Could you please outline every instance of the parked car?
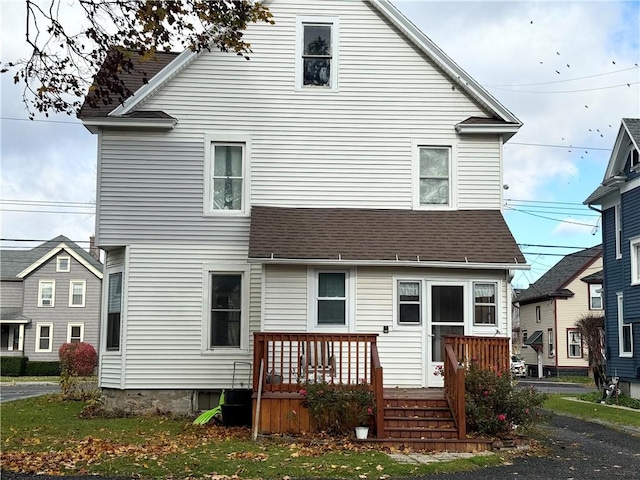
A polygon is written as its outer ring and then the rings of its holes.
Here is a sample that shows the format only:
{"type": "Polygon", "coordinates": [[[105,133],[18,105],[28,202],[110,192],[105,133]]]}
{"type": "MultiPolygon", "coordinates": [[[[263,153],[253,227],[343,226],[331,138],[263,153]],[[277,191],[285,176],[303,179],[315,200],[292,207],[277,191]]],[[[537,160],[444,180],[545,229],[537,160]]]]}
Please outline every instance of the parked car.
{"type": "Polygon", "coordinates": [[[512,376],[517,377],[526,377],[527,375],[526,370],[526,366],[524,360],[516,355],[511,355],[511,370],[512,376]]]}

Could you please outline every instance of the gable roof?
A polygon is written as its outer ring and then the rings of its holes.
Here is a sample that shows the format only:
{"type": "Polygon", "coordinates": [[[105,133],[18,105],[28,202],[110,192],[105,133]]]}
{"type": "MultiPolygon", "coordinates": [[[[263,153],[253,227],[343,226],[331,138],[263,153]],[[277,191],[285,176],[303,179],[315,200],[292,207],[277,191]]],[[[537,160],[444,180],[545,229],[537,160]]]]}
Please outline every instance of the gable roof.
{"type": "Polygon", "coordinates": [[[614,145],[601,185],[585,199],[584,204],[590,204],[597,203],[602,199],[608,195],[619,191],[618,183],[626,179],[624,173],[624,169],[627,158],[626,157],[627,148],[632,144],[636,150],[640,151],[640,118],[623,118],[614,145]]]}
{"type": "Polygon", "coordinates": [[[284,208],[253,206],[251,214],[251,224],[249,244],[249,261],[256,263],[288,263],[366,265],[396,265],[421,267],[434,266],[458,268],[529,268],[504,220],[500,211],[424,211],[334,208],[284,208]],[[471,233],[468,225],[473,225],[475,233],[471,233]]]}
{"type": "Polygon", "coordinates": [[[582,281],[589,284],[602,284],[603,282],[603,270],[594,273],[587,276],[581,278],[581,282],[582,281]]]}
{"type": "Polygon", "coordinates": [[[566,256],[550,269],[532,285],[518,296],[516,300],[522,305],[552,298],[562,297],[567,298],[575,294],[565,287],[572,281],[591,264],[596,260],[602,256],[602,246],[598,245],[587,249],[582,250],[566,256]]]}
{"type": "Polygon", "coordinates": [[[103,264],[90,255],[90,254],[65,236],[61,235],[51,240],[29,250],[0,250],[0,279],[8,281],[18,281],[27,276],[36,269],[59,252],[64,250],[82,264],[98,278],[102,278],[102,270],[103,264]]]}
{"type": "MultiPolygon", "coordinates": [[[[490,117],[481,122],[462,122],[460,131],[482,133],[489,123],[492,131],[498,131],[505,134],[507,138],[515,134],[522,124],[518,118],[505,107],[450,58],[394,6],[387,0],[363,0],[396,27],[404,37],[416,47],[448,77],[451,82],[477,102],[489,113],[490,117]]],[[[92,119],[103,117],[125,117],[138,109],[162,87],[207,50],[196,52],[187,49],[181,53],[157,54],[152,64],[142,63],[140,57],[134,58],[138,72],[144,72],[148,81],[143,83],[144,75],[139,74],[127,76],[123,79],[128,88],[135,94],[113,109],[113,104],[105,105],[96,110],[88,107],[86,100],[79,114],[86,125],[90,125],[92,119]]],[[[268,5],[274,0],[262,2],[268,5]]]]}

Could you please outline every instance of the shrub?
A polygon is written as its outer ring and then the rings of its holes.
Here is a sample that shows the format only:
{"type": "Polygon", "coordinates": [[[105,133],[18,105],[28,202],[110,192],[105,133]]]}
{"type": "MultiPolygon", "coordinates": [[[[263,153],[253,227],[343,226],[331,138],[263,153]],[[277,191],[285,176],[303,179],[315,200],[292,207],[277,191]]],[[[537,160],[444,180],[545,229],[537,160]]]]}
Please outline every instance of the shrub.
{"type": "Polygon", "coordinates": [[[509,373],[492,370],[483,370],[476,363],[472,361],[466,374],[465,382],[466,396],[466,421],[468,431],[488,436],[504,437],[512,433],[515,426],[527,426],[533,424],[539,416],[538,410],[547,396],[538,392],[532,388],[516,389],[511,380],[509,373]]]}
{"type": "Polygon", "coordinates": [[[60,362],[54,361],[28,361],[25,368],[24,375],[31,376],[57,376],[61,374],[61,369],[60,362]]]}
{"type": "Polygon", "coordinates": [[[66,343],[61,346],[59,350],[59,356],[63,374],[74,376],[89,376],[92,374],[97,362],[97,354],[93,346],[87,343],[81,342],[79,343],[66,343]]]}
{"type": "Polygon", "coordinates": [[[322,431],[335,434],[343,434],[349,432],[354,426],[367,426],[369,418],[373,413],[375,408],[375,398],[368,385],[364,383],[345,385],[332,384],[324,382],[308,383],[300,391],[304,398],[303,405],[307,408],[316,428],[322,431]]]}
{"type": "Polygon", "coordinates": [[[26,364],[28,359],[27,357],[4,357],[4,356],[0,358],[0,365],[1,375],[6,376],[10,376],[15,377],[24,375],[25,369],[26,364]]]}

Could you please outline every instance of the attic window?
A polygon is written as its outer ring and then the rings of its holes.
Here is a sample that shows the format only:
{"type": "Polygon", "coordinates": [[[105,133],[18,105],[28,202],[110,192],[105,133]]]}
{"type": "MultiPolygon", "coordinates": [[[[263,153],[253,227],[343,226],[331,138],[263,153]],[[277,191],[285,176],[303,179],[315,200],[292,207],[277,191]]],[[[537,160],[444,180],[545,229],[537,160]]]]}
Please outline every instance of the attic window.
{"type": "Polygon", "coordinates": [[[57,266],[56,271],[59,272],[69,272],[70,270],[70,257],[66,256],[58,256],[57,259],[57,266]]]}
{"type": "Polygon", "coordinates": [[[630,169],[635,169],[640,168],[640,156],[638,150],[632,147],[629,153],[629,157],[628,158],[630,165],[630,169]]]}
{"type": "Polygon", "coordinates": [[[298,53],[296,61],[297,65],[297,72],[296,89],[320,91],[337,91],[338,17],[320,17],[308,16],[298,18],[297,37],[298,53]]]}

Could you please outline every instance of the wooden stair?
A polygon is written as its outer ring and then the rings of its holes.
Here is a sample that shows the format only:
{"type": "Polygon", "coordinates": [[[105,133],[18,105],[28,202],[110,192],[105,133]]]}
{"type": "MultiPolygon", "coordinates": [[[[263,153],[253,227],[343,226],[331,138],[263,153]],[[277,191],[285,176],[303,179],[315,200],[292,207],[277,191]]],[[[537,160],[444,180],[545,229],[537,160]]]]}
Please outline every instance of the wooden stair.
{"type": "Polygon", "coordinates": [[[471,452],[490,449],[492,441],[484,439],[459,439],[458,431],[443,390],[430,388],[432,389],[385,389],[382,405],[384,412],[384,432],[382,438],[368,438],[367,442],[381,443],[386,447],[403,450],[408,449],[414,451],[436,451],[471,452]]]}

